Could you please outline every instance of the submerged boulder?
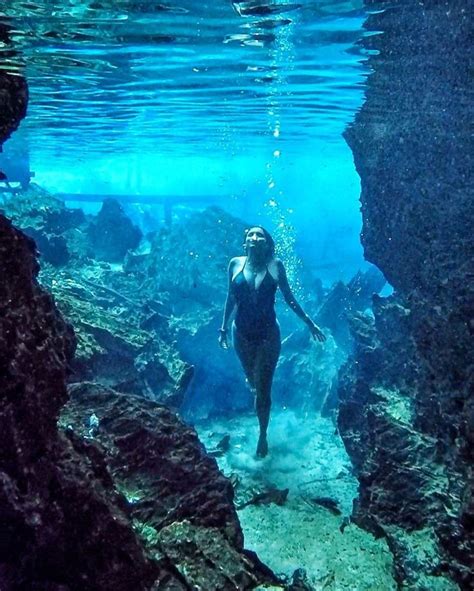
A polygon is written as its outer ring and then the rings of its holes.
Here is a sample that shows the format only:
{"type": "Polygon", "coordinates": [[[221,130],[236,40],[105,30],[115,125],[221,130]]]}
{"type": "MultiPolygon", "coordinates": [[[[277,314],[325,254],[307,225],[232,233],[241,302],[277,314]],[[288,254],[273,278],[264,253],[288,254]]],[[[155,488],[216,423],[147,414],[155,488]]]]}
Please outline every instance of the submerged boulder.
{"type": "Polygon", "coordinates": [[[93,384],[83,383],[69,387],[71,398],[63,411],[61,422],[87,438],[90,430],[88,418],[94,414],[97,418],[97,427],[93,435],[95,440],[106,452],[105,458],[116,485],[127,500],[132,521],[148,552],[160,563],[170,563],[178,570],[187,588],[225,590],[250,589],[264,582],[276,582],[274,575],[262,565],[254,554],[243,549],[243,536],[233,502],[234,492],[230,481],[219,472],[216,462],[207,455],[194,430],[185,426],[177,416],[164,407],[138,397],[126,396],[93,384]]]}
{"type": "Polygon", "coordinates": [[[129,250],[134,249],[138,246],[142,237],[142,233],[138,227],[134,225],[124,211],[120,203],[114,199],[109,198],[104,200],[102,207],[97,216],[91,223],[88,230],[88,233],[94,253],[95,258],[106,261],[121,263],[129,250]]]}
{"type": "Polygon", "coordinates": [[[76,254],[77,249],[71,243],[69,235],[79,228],[83,227],[86,222],[86,217],[82,210],[66,208],[63,202],[35,184],[30,184],[28,188],[18,191],[3,203],[1,210],[9,219],[27,235],[35,241],[40,256],[42,260],[56,267],[65,266],[76,254]]]}

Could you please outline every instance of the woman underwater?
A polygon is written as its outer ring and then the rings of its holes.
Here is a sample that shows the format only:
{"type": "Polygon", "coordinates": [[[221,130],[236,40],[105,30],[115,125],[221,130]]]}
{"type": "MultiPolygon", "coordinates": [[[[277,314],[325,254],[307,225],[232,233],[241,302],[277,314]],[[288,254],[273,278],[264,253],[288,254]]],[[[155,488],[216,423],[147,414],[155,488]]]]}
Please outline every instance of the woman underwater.
{"type": "Polygon", "coordinates": [[[289,286],[285,269],[281,260],[275,258],[275,244],[270,234],[260,226],[255,226],[245,231],[244,249],[247,255],[231,258],[228,269],[228,293],[226,301],[222,326],[219,330],[219,343],[224,349],[228,348],[228,324],[232,313],[236,307],[235,319],[232,325],[233,344],[242,365],[248,382],[255,395],[255,405],[260,431],[256,453],[258,457],[265,457],[268,452],[267,433],[271,403],[271,386],[281,347],[280,331],[274,308],[276,291],[279,286],[288,305],[308,326],[314,339],[323,342],[326,338],[320,329],[305,313],[296,300],[289,286]]]}

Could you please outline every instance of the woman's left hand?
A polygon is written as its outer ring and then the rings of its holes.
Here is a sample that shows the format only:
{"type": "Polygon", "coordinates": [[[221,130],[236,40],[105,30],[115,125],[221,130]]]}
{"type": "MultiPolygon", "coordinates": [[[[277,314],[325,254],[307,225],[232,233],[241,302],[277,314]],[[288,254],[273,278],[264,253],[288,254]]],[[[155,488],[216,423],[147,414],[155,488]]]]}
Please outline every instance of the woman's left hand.
{"type": "Polygon", "coordinates": [[[326,337],[320,328],[314,323],[312,323],[309,327],[311,333],[313,338],[317,341],[322,342],[326,341],[326,337]]]}

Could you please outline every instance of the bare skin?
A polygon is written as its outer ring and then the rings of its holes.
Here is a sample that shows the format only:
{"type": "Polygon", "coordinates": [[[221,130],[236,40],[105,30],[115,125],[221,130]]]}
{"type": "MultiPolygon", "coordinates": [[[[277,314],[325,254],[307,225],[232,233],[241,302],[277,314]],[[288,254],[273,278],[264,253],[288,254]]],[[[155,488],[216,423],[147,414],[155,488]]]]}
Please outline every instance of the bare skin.
{"type": "MultiPolygon", "coordinates": [[[[278,258],[268,258],[268,246],[265,234],[260,227],[252,227],[247,232],[245,242],[247,256],[235,257],[231,259],[228,269],[228,293],[225,306],[223,322],[219,335],[219,345],[228,350],[227,327],[237,303],[232,288],[233,279],[243,270],[244,279],[257,290],[264,279],[267,272],[271,275],[280,289],[287,304],[308,327],[314,339],[323,343],[326,338],[320,329],[305,313],[297,302],[290,288],[283,263],[278,258]]],[[[267,431],[269,422],[271,403],[271,390],[274,372],[278,361],[281,347],[280,332],[278,322],[264,339],[257,341],[248,340],[233,323],[233,340],[235,349],[244,370],[249,385],[255,396],[255,407],[260,429],[257,451],[257,457],[265,457],[268,452],[267,431]]]]}

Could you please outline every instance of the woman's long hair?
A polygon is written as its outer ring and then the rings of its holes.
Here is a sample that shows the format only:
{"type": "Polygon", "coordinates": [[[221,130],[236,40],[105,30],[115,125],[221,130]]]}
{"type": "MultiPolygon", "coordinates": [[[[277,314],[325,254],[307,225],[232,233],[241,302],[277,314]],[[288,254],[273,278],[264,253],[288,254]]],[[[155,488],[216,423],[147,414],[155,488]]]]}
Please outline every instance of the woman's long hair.
{"type": "Polygon", "coordinates": [[[250,226],[244,230],[244,247],[245,253],[247,256],[246,240],[248,233],[251,228],[257,228],[261,229],[264,234],[267,244],[267,251],[266,262],[268,262],[274,257],[275,253],[275,243],[270,233],[262,226],[257,224],[258,225],[250,226]]]}

